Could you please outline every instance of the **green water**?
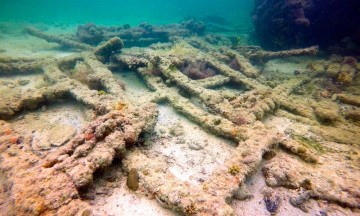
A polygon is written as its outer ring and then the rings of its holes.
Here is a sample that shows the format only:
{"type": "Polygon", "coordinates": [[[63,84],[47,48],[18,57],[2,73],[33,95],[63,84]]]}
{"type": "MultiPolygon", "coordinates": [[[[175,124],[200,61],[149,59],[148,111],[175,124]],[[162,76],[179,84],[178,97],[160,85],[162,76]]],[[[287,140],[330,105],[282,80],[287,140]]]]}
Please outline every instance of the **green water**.
{"type": "Polygon", "coordinates": [[[65,0],[61,1],[47,0],[0,0],[0,22],[40,22],[50,24],[78,24],[90,22],[105,25],[121,25],[126,23],[132,25],[136,25],[142,22],[148,22],[152,24],[159,24],[179,22],[186,17],[196,17],[217,16],[227,19],[231,25],[236,25],[245,26],[252,25],[250,14],[253,8],[253,0],[154,0],[150,1],[144,0],[133,1],[115,0],[105,0],[101,1],[89,0],[65,0]]]}

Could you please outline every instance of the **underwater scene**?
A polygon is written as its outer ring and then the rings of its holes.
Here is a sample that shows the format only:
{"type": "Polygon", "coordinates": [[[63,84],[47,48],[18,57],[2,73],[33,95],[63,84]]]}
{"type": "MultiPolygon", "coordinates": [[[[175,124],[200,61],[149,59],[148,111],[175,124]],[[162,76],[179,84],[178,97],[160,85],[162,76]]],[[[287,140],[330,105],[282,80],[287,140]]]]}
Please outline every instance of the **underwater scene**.
{"type": "Polygon", "coordinates": [[[360,215],[360,0],[156,0],[150,1],[96,0],[0,0],[0,216],[178,216],[185,215],[216,216],[306,216],[337,216],[360,215]]]}

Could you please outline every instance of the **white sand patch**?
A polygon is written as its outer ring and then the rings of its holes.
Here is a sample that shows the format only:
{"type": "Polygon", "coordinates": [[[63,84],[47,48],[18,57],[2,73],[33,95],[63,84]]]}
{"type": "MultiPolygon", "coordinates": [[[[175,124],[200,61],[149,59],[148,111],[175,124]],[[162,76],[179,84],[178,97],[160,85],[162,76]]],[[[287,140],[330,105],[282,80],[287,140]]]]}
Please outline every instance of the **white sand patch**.
{"type": "Polygon", "coordinates": [[[276,59],[268,61],[264,66],[264,70],[267,71],[277,71],[280,73],[290,74],[294,74],[294,71],[297,70],[301,72],[307,71],[306,67],[310,62],[314,60],[314,58],[308,57],[292,57],[294,58],[284,59],[276,59]]]}
{"type": "MultiPolygon", "coordinates": [[[[44,40],[28,35],[24,31],[27,25],[26,24],[8,23],[4,24],[0,23],[3,27],[5,25],[0,33],[0,55],[5,55],[15,57],[35,57],[44,56],[61,57],[69,55],[74,54],[74,52],[70,50],[60,50],[61,47],[55,43],[50,43],[44,40]]],[[[75,33],[75,26],[69,26],[60,29],[52,27],[42,24],[48,31],[50,33],[75,33]]]]}
{"type": "MultiPolygon", "coordinates": [[[[198,185],[209,177],[214,170],[221,167],[234,149],[234,143],[224,139],[215,136],[204,131],[201,127],[190,121],[183,116],[179,114],[168,105],[159,105],[158,109],[159,113],[158,120],[154,130],[154,134],[148,138],[145,144],[147,146],[144,153],[150,156],[160,156],[165,157],[168,164],[170,172],[181,181],[187,181],[194,185],[198,185]]],[[[124,72],[114,74],[126,83],[126,92],[127,96],[138,101],[147,101],[151,97],[151,93],[140,78],[133,72],[124,72]]]]}
{"type": "Polygon", "coordinates": [[[283,117],[271,116],[270,117],[265,119],[264,122],[266,125],[274,127],[278,130],[282,132],[285,132],[286,129],[290,128],[293,124],[291,120],[283,117]]]}
{"type": "Polygon", "coordinates": [[[61,146],[67,142],[89,122],[84,115],[84,109],[81,105],[73,104],[70,102],[59,102],[48,107],[44,106],[40,109],[33,111],[29,111],[22,113],[12,121],[13,124],[18,132],[23,135],[32,137],[33,149],[46,150],[56,146],[61,146]]]}
{"type": "Polygon", "coordinates": [[[137,194],[129,190],[126,185],[126,178],[122,182],[120,187],[116,188],[110,196],[103,199],[102,202],[103,204],[99,203],[95,205],[94,211],[95,215],[99,215],[116,216],[120,215],[133,216],[141,215],[172,216],[179,215],[172,211],[161,207],[157,202],[156,199],[151,199],[142,195],[137,194]]]}
{"type": "Polygon", "coordinates": [[[184,117],[176,113],[171,107],[163,105],[159,105],[159,113],[158,122],[155,128],[155,133],[150,139],[149,149],[146,149],[146,154],[153,155],[160,155],[167,158],[170,172],[179,179],[183,181],[187,181],[194,185],[198,185],[209,177],[214,170],[221,167],[234,149],[234,143],[207,133],[201,128],[184,117]]]}
{"type": "Polygon", "coordinates": [[[135,72],[131,71],[118,71],[113,73],[116,77],[125,83],[126,87],[126,92],[125,90],[126,96],[130,99],[128,100],[134,101],[136,104],[140,101],[147,101],[151,95],[151,91],[147,88],[145,84],[138,76],[135,72]]]}
{"type": "Polygon", "coordinates": [[[1,76],[0,83],[1,83],[0,87],[0,91],[3,90],[16,88],[17,92],[19,89],[19,93],[23,93],[30,90],[30,91],[44,86],[46,85],[46,83],[42,75],[40,74],[28,74],[22,75],[18,74],[20,75],[13,75],[1,76]]]}

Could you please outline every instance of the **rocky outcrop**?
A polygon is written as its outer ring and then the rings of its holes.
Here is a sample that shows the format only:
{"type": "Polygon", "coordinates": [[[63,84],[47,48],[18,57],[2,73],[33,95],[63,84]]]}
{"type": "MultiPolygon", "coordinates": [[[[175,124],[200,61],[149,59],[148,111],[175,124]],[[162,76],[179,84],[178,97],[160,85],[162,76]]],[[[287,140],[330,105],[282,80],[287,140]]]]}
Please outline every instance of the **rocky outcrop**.
{"type": "Polygon", "coordinates": [[[346,48],[348,53],[359,51],[360,40],[359,33],[360,26],[358,21],[360,17],[358,11],[360,7],[360,3],[355,0],[345,2],[337,0],[331,2],[324,0],[317,1],[313,0],[283,0],[279,1],[269,0],[256,0],[253,15],[253,21],[255,26],[256,34],[261,44],[264,48],[277,50],[315,45],[316,44],[323,48],[336,44],[342,43],[351,46],[346,48]]]}

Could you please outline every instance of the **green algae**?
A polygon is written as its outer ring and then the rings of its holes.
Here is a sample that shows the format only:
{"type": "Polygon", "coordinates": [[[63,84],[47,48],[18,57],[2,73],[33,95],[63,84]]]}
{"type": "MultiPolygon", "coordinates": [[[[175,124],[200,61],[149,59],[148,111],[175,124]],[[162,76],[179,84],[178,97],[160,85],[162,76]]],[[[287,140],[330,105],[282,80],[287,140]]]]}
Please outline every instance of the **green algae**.
{"type": "Polygon", "coordinates": [[[103,90],[99,90],[98,93],[98,95],[106,95],[108,93],[103,90]]]}
{"type": "Polygon", "coordinates": [[[291,138],[295,140],[304,146],[304,147],[312,149],[320,153],[324,153],[325,152],[325,148],[324,147],[321,143],[309,138],[299,135],[293,135],[295,134],[291,135],[291,138]]]}

